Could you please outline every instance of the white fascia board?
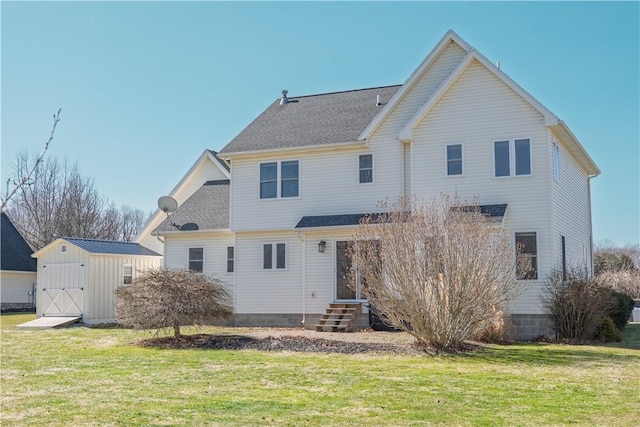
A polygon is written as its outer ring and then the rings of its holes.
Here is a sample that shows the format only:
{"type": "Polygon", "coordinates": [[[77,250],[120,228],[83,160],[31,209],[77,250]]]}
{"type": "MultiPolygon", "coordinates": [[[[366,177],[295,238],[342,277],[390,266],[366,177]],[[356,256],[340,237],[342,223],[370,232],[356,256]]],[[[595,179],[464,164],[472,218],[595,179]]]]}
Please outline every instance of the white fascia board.
{"type": "Polygon", "coordinates": [[[554,114],[516,83],[501,70],[498,68],[485,57],[473,48],[464,58],[436,91],[414,115],[410,121],[404,126],[398,134],[398,139],[403,142],[408,142],[413,140],[413,131],[416,127],[463,73],[473,60],[477,61],[490,71],[505,84],[533,107],[544,117],[546,126],[551,126],[556,125],[561,121],[554,114]]]}
{"type": "Polygon", "coordinates": [[[328,151],[357,148],[366,146],[366,141],[358,140],[356,141],[348,141],[336,143],[313,145],[309,146],[287,147],[271,149],[247,151],[225,153],[219,154],[220,158],[225,159],[235,159],[251,157],[261,157],[266,155],[283,153],[290,154],[297,154],[303,152],[315,152],[328,151]]]}
{"type": "Polygon", "coordinates": [[[555,126],[550,126],[551,130],[555,133],[562,143],[589,175],[593,176],[597,176],[601,174],[601,171],[579,141],[568,127],[565,122],[560,120],[555,126]]]}
{"type": "Polygon", "coordinates": [[[73,244],[69,242],[68,242],[62,238],[57,238],[57,239],[40,249],[32,254],[31,255],[32,258],[37,258],[43,254],[43,253],[47,252],[52,248],[62,242],[64,242],[68,244],[73,244]]]}
{"type": "Polygon", "coordinates": [[[357,140],[365,140],[370,137],[373,133],[395,107],[400,102],[407,92],[411,90],[416,83],[448,46],[450,42],[454,42],[467,52],[471,51],[473,48],[452,30],[448,30],[445,34],[432,50],[416,69],[412,73],[401,87],[387,103],[360,135],[357,140]]]}
{"type": "Polygon", "coordinates": [[[215,156],[211,151],[212,150],[205,150],[206,153],[208,157],[218,168],[226,177],[228,179],[230,179],[230,171],[220,164],[220,160],[217,158],[215,156]]]}
{"type": "Polygon", "coordinates": [[[413,140],[413,131],[414,129],[437,103],[440,99],[449,89],[458,78],[469,65],[474,58],[474,51],[470,51],[463,59],[437,89],[417,111],[413,116],[404,126],[400,131],[397,136],[398,139],[403,142],[409,142],[413,140]]]}
{"type": "MultiPolygon", "coordinates": [[[[191,176],[197,168],[203,161],[208,160],[212,161],[222,170],[223,168],[208,150],[205,150],[183,177],[171,191],[168,195],[172,197],[186,184],[191,176]]],[[[138,233],[133,241],[139,243],[138,241],[143,235],[151,234],[151,230],[149,230],[157,217],[161,214],[165,214],[158,207],[148,220],[142,230],[138,233]]],[[[229,173],[223,170],[225,176],[229,177],[229,173]]]]}
{"type": "Polygon", "coordinates": [[[151,235],[158,236],[163,236],[186,235],[190,235],[206,233],[229,233],[232,231],[228,228],[224,229],[213,229],[191,230],[176,230],[157,232],[151,233],[151,235]]]}

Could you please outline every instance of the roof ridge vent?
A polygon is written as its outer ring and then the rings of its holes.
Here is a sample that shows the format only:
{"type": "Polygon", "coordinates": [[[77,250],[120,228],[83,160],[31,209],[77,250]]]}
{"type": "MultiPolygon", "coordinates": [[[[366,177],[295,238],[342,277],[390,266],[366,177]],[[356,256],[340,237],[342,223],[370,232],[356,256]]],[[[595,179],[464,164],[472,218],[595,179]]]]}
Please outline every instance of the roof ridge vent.
{"type": "Polygon", "coordinates": [[[287,103],[288,102],[288,98],[287,97],[288,92],[285,88],[285,90],[282,90],[282,96],[280,101],[280,105],[283,105],[287,103]]]}

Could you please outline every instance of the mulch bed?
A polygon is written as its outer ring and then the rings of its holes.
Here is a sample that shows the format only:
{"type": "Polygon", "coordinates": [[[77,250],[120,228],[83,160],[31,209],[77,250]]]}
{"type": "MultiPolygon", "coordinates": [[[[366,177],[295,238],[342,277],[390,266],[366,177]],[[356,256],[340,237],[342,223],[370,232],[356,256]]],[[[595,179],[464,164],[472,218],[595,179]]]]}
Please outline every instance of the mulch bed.
{"type": "Polygon", "coordinates": [[[270,336],[261,338],[239,335],[223,335],[196,334],[192,335],[183,335],[178,341],[171,337],[160,337],[147,339],[139,341],[138,345],[145,347],[166,348],[190,348],[232,350],[286,351],[295,352],[330,353],[352,354],[373,352],[378,353],[409,354],[425,354],[424,350],[415,344],[364,343],[295,336],[284,336],[278,337],[270,336]]]}

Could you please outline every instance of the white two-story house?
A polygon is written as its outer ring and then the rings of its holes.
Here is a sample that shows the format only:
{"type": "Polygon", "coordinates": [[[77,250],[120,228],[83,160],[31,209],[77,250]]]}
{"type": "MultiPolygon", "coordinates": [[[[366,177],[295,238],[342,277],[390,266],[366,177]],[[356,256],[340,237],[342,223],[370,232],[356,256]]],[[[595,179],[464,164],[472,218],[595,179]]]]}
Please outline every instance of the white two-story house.
{"type": "Polygon", "coordinates": [[[376,212],[381,200],[413,195],[421,199],[439,198],[442,193],[457,194],[464,200],[476,199],[524,249],[536,271],[524,281],[524,293],[509,306],[519,338],[534,338],[545,331],[545,319],[540,307],[542,284],[553,269],[579,264],[592,266],[590,179],[601,173],[567,125],[451,30],[447,33],[403,85],[398,85],[305,96],[281,96],[218,153],[207,151],[182,182],[193,188],[168,221],[158,214],[142,239],[157,238],[164,241],[165,266],[186,267],[217,276],[228,284],[233,294],[237,325],[312,325],[332,301],[362,301],[358,292],[345,284],[346,246],[363,214],[376,212]]]}

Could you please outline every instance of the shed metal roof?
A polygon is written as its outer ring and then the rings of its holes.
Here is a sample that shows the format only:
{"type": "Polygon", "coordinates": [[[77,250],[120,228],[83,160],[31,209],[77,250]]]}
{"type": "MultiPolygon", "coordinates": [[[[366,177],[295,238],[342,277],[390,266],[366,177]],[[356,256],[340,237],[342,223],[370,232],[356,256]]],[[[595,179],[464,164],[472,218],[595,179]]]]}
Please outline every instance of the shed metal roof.
{"type": "Polygon", "coordinates": [[[62,239],[90,253],[128,255],[153,256],[163,256],[137,243],[132,242],[114,241],[91,239],[62,237],[62,239]]]}

